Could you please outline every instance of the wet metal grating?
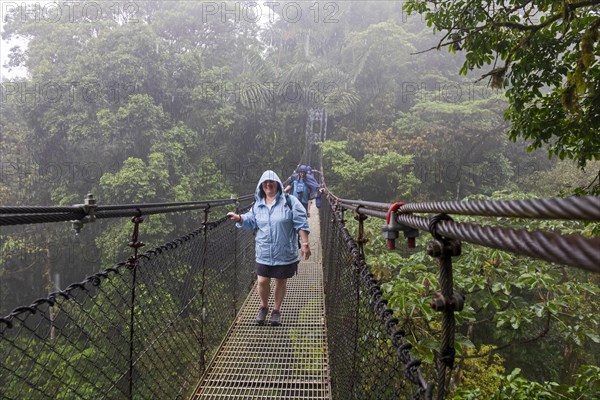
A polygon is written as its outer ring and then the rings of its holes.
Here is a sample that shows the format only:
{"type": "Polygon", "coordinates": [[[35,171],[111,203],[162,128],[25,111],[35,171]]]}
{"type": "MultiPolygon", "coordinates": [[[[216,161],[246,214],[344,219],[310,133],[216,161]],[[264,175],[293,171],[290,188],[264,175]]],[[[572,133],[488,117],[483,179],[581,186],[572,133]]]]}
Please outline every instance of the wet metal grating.
{"type": "MultiPolygon", "coordinates": [[[[246,300],[227,336],[207,370],[191,399],[330,399],[327,346],[325,327],[323,286],[318,212],[313,207],[310,220],[312,258],[301,262],[296,276],[289,280],[287,294],[282,306],[280,327],[268,325],[270,314],[265,325],[259,327],[255,321],[260,302],[255,286],[246,300]]],[[[273,285],[272,281],[271,308],[273,303],[273,285]]]]}

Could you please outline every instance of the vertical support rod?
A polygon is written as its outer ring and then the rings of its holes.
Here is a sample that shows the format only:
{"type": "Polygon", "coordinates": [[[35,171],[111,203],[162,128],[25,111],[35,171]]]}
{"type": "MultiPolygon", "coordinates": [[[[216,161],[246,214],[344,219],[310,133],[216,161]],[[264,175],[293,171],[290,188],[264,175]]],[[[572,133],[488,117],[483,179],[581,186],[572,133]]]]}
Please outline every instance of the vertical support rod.
{"type": "Polygon", "coordinates": [[[208,241],[208,218],[210,205],[204,209],[204,220],[203,224],[204,234],[204,242],[201,267],[202,267],[201,299],[201,308],[202,316],[201,314],[200,341],[200,371],[203,373],[206,367],[206,355],[205,332],[204,327],[206,320],[205,286],[206,280],[206,265],[208,241]]]}
{"type": "Polygon", "coordinates": [[[141,217],[141,213],[138,209],[140,215],[133,217],[131,221],[134,223],[134,227],[131,239],[127,246],[133,248],[133,254],[126,263],[126,267],[133,271],[131,295],[130,316],[129,355],[128,388],[128,399],[133,400],[133,389],[134,353],[134,333],[135,311],[136,284],[137,272],[137,265],[139,257],[138,250],[141,247],[145,244],[139,241],[139,225],[145,220],[141,217]]]}
{"type": "Polygon", "coordinates": [[[454,312],[462,310],[464,302],[464,297],[455,295],[453,291],[452,261],[451,256],[461,256],[461,243],[459,240],[443,237],[437,232],[437,224],[443,221],[452,221],[451,217],[443,213],[432,217],[429,222],[428,228],[434,239],[427,244],[427,253],[431,256],[438,259],[441,291],[434,294],[431,305],[434,310],[442,312],[442,336],[440,346],[440,353],[438,359],[438,400],[444,399],[449,382],[449,377],[446,376],[446,370],[451,371],[454,365],[455,351],[454,347],[455,329],[455,323],[454,312]]]}
{"type": "MultiPolygon", "coordinates": [[[[454,345],[455,333],[455,320],[453,307],[447,306],[443,309],[442,322],[442,334],[440,346],[440,360],[438,400],[445,399],[446,384],[447,382],[446,371],[450,372],[453,368],[455,353],[454,345]]],[[[452,299],[454,294],[453,291],[453,278],[451,254],[448,248],[449,246],[445,240],[441,256],[438,259],[440,271],[440,279],[441,293],[444,299],[452,299]]]]}
{"type": "Polygon", "coordinates": [[[358,237],[356,241],[358,245],[359,255],[364,259],[364,245],[368,240],[364,234],[364,222],[368,217],[364,214],[360,214],[360,206],[356,209],[355,219],[359,222],[358,229],[358,237]]]}
{"type": "MultiPolygon", "coordinates": [[[[237,305],[239,293],[238,290],[238,285],[240,281],[239,277],[240,273],[240,269],[238,263],[238,229],[234,228],[233,232],[234,234],[234,282],[232,303],[232,307],[233,319],[237,314],[237,305]]],[[[236,205],[235,213],[238,214],[240,213],[239,206],[239,201],[236,205]]]]}

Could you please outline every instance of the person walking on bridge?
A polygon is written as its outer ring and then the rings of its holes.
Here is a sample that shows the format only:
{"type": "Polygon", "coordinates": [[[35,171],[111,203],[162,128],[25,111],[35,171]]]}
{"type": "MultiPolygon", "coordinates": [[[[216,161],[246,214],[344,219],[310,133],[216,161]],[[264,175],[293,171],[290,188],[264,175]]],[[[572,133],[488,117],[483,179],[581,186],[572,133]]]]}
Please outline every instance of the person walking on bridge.
{"type": "Polygon", "coordinates": [[[298,234],[300,238],[300,254],[306,261],[310,256],[309,235],[310,231],[305,208],[295,197],[284,193],[281,180],[274,171],[267,170],[262,175],[257,185],[255,195],[255,203],[249,211],[241,215],[231,212],[227,214],[230,219],[236,222],[236,227],[247,230],[254,230],[256,234],[256,242],[255,246],[258,289],[261,304],[256,319],[257,323],[261,325],[265,323],[269,310],[269,299],[272,277],[275,281],[274,300],[274,306],[271,312],[270,321],[272,325],[279,325],[281,321],[281,308],[286,292],[287,280],[295,275],[299,261],[298,248],[298,234]]]}
{"type": "Polygon", "coordinates": [[[306,172],[303,167],[299,171],[297,176],[288,186],[284,188],[284,192],[288,193],[292,191],[293,196],[297,198],[304,207],[306,211],[307,215],[309,215],[309,209],[308,205],[309,201],[309,189],[306,183],[306,172]]]}

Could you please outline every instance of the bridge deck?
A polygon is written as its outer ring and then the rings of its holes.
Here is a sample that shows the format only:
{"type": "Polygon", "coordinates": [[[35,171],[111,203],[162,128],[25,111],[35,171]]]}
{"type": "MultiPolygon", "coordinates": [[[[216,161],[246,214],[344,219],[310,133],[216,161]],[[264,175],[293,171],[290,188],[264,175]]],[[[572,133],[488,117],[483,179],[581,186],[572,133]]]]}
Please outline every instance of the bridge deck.
{"type": "MultiPolygon", "coordinates": [[[[308,261],[301,261],[297,275],[288,281],[288,291],[282,307],[282,324],[278,326],[257,326],[255,319],[259,306],[259,297],[255,285],[245,302],[229,332],[208,368],[191,400],[212,399],[330,399],[327,344],[325,327],[323,281],[318,212],[313,206],[310,216],[312,258],[308,261]]],[[[272,307],[273,282],[270,303],[272,307]]]]}

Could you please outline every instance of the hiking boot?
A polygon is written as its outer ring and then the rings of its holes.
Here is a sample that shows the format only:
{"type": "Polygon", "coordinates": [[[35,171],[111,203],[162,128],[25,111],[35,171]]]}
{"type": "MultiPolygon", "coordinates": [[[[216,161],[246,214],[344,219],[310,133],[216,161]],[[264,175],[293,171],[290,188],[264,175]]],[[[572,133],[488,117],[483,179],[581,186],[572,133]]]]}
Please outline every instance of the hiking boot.
{"type": "Polygon", "coordinates": [[[265,323],[266,317],[268,313],[269,309],[267,307],[263,307],[261,306],[258,313],[256,317],[256,321],[258,325],[262,325],[265,323]]]}
{"type": "Polygon", "coordinates": [[[276,310],[273,310],[270,318],[271,325],[276,326],[280,325],[281,316],[280,311],[276,310]]]}

